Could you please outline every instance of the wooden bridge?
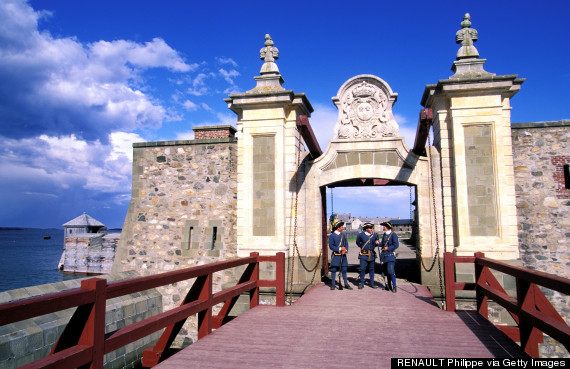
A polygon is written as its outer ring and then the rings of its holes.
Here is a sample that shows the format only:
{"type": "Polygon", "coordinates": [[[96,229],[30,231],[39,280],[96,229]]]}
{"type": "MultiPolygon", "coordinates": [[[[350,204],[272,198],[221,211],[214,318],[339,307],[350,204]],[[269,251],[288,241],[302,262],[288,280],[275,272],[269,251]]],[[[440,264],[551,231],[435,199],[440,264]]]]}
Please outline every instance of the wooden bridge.
{"type": "Polygon", "coordinates": [[[367,286],[361,290],[330,290],[329,286],[322,284],[314,287],[291,306],[280,307],[270,306],[259,306],[243,314],[214,332],[161,363],[156,368],[180,368],[191,363],[193,367],[206,368],[271,367],[296,368],[390,368],[390,358],[467,357],[529,357],[521,348],[476,312],[451,313],[439,309],[426,287],[402,282],[395,294],[381,288],[373,289],[367,286]]]}
{"type": "Polygon", "coordinates": [[[481,357],[520,358],[538,355],[538,345],[543,331],[570,349],[570,328],[542,294],[538,284],[563,293],[570,294],[570,280],[540,272],[528,270],[485,258],[481,253],[469,258],[446,255],[446,294],[449,310],[455,310],[454,297],[456,289],[476,289],[478,311],[457,312],[440,310],[427,289],[423,286],[401,281],[396,294],[380,289],[330,290],[328,286],[320,283],[290,306],[285,306],[285,259],[282,253],[272,257],[253,254],[249,257],[124,281],[106,283],[104,279],[94,278],[83,281],[82,288],[0,305],[0,326],[76,306],[75,314],[49,356],[28,364],[25,368],[70,368],[84,366],[102,369],[104,355],[159,330],[166,328],[155,346],[144,351],[143,365],[162,368],[197,367],[236,367],[244,365],[255,367],[390,367],[390,358],[481,357]],[[195,278],[194,282],[181,306],[111,332],[104,333],[106,299],[195,278]],[[167,359],[168,349],[187,317],[198,314],[198,341],[167,359]],[[248,265],[236,286],[214,293],[212,289],[212,273],[241,265],[248,265]],[[487,299],[492,299],[510,312],[519,326],[499,329],[486,319],[487,299]],[[456,283],[453,279],[454,262],[472,262],[475,266],[477,284],[456,283]],[[517,298],[509,297],[491,275],[491,268],[515,276],[517,283],[517,298]],[[250,310],[235,319],[229,319],[228,313],[240,295],[249,292],[250,310]],[[277,306],[259,306],[259,291],[261,287],[275,287],[277,306]],[[259,280],[259,265],[262,261],[276,263],[276,280],[259,280]],[[218,315],[213,315],[213,306],[224,303],[218,315]],[[520,347],[513,339],[521,342],[520,347]]]}

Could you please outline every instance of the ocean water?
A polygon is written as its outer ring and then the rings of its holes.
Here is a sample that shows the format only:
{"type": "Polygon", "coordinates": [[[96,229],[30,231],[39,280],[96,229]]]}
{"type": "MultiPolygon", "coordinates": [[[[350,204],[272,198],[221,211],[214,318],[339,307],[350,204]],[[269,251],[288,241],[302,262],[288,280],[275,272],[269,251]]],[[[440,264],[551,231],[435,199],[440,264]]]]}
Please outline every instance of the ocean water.
{"type": "Polygon", "coordinates": [[[63,229],[42,229],[32,228],[12,229],[0,228],[0,291],[3,291],[72,279],[87,277],[80,274],[67,274],[57,269],[63,249],[63,240],[64,234],[63,229]],[[44,235],[51,238],[44,240],[44,235]]]}

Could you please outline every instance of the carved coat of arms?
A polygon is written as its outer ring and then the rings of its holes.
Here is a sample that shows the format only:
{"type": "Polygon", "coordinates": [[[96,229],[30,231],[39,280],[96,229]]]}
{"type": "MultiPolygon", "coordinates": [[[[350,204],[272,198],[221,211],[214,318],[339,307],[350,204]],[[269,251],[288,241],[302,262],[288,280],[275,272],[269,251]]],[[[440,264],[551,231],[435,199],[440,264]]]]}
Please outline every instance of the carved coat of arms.
{"type": "Polygon", "coordinates": [[[398,126],[394,120],[392,113],[392,106],[398,94],[393,94],[388,86],[382,86],[386,83],[377,77],[369,76],[364,76],[360,78],[356,77],[346,83],[341,87],[338,98],[332,98],[339,109],[339,120],[335,128],[335,138],[342,139],[363,139],[378,138],[390,136],[399,136],[398,126]]]}

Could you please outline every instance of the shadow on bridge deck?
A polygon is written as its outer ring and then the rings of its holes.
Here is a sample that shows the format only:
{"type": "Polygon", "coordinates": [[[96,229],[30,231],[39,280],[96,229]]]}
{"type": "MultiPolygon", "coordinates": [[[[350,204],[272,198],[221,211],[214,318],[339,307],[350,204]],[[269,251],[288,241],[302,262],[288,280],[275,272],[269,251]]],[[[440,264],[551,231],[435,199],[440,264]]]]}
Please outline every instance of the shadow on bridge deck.
{"type": "Polygon", "coordinates": [[[371,288],[331,291],[328,286],[321,284],[314,287],[292,305],[284,307],[260,306],[246,312],[224,326],[161,363],[156,367],[161,369],[186,367],[211,368],[262,367],[267,368],[345,368],[349,367],[370,368],[390,368],[390,358],[399,357],[431,358],[436,357],[477,358],[488,357],[528,357],[519,347],[491,324],[474,312],[452,313],[440,310],[432,298],[427,288],[410,282],[399,281],[398,294],[371,288]]]}

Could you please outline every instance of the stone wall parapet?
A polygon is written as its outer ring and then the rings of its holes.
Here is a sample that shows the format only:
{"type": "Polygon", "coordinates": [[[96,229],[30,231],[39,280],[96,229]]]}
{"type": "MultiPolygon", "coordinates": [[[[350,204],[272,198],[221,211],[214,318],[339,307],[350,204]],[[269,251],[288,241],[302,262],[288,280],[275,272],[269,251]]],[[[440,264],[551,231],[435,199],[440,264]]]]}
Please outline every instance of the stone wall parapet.
{"type": "Polygon", "coordinates": [[[224,138],[215,138],[203,139],[189,140],[167,141],[143,142],[137,143],[133,143],[133,148],[151,147],[170,146],[198,145],[203,144],[209,144],[232,143],[237,142],[237,137],[226,137],[224,138]]]}

